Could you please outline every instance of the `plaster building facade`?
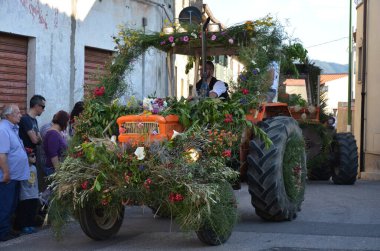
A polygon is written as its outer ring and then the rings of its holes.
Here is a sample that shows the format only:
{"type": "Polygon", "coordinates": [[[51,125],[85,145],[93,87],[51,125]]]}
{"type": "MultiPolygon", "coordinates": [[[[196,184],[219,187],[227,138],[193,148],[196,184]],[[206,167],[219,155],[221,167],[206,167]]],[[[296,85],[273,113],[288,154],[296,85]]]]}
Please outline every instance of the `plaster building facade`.
{"type": "MultiPolygon", "coordinates": [[[[83,100],[84,86],[93,84],[91,77],[94,73],[101,74],[105,62],[114,51],[114,44],[112,36],[117,35],[120,25],[147,31],[161,31],[165,19],[174,17],[174,0],[157,0],[153,1],[131,0],[59,0],[1,0],[0,6],[0,110],[6,103],[17,103],[24,112],[27,108],[28,101],[33,94],[40,94],[47,98],[46,112],[39,118],[41,123],[50,121],[54,113],[62,109],[70,111],[76,101],[83,100]]],[[[147,51],[136,65],[132,75],[126,78],[133,88],[132,92],[140,98],[155,92],[157,96],[166,96],[168,92],[167,81],[166,53],[147,51]]]]}
{"type": "Polygon", "coordinates": [[[360,165],[361,177],[367,179],[375,179],[380,180],[380,118],[378,110],[380,106],[380,89],[379,85],[380,81],[380,76],[378,68],[380,61],[380,41],[378,25],[380,21],[380,17],[378,14],[380,11],[380,1],[376,0],[363,0],[357,1],[357,28],[355,36],[356,50],[356,70],[355,87],[356,91],[355,100],[355,106],[356,114],[354,122],[355,127],[354,132],[360,152],[360,165]]]}

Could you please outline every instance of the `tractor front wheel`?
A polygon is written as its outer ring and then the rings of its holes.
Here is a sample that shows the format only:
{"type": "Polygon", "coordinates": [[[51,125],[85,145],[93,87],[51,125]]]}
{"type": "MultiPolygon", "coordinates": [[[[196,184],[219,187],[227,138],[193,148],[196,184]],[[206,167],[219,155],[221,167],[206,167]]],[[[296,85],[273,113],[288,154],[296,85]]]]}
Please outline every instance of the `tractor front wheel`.
{"type": "Polygon", "coordinates": [[[104,207],[100,205],[98,206],[85,205],[84,207],[79,209],[79,222],[82,229],[87,236],[95,240],[104,240],[109,238],[116,234],[119,230],[122,224],[124,216],[124,208],[125,207],[121,206],[113,212],[105,212],[104,207]]]}
{"type": "Polygon", "coordinates": [[[304,196],[306,173],[306,163],[305,146],[302,132],[297,123],[293,118],[280,116],[267,119],[257,124],[267,135],[272,142],[271,146],[267,147],[261,139],[255,138],[250,141],[250,151],[247,159],[248,163],[247,181],[252,198],[251,202],[255,209],[257,215],[266,220],[274,221],[293,220],[300,209],[304,196]]]}

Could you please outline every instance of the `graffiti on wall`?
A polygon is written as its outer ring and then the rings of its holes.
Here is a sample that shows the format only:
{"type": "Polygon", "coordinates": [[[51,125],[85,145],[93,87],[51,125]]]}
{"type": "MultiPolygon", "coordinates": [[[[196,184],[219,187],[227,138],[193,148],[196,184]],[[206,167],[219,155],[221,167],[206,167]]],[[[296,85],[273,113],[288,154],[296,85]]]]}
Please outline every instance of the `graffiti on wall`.
{"type": "Polygon", "coordinates": [[[22,5],[27,9],[29,13],[33,18],[33,20],[37,20],[39,24],[41,24],[46,31],[48,28],[48,18],[50,13],[49,9],[50,10],[54,11],[53,16],[54,16],[53,21],[54,19],[53,24],[54,28],[58,28],[58,13],[59,15],[58,9],[52,9],[51,7],[45,8],[41,8],[41,3],[37,0],[19,0],[22,5]]]}

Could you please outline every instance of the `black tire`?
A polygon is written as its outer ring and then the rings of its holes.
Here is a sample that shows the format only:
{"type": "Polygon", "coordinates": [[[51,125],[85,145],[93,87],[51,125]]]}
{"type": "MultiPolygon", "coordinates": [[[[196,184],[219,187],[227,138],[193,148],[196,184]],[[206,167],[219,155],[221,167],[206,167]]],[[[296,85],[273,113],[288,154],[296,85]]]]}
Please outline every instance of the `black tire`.
{"type": "Polygon", "coordinates": [[[337,133],[334,138],[332,146],[333,151],[334,155],[334,160],[332,166],[333,173],[332,174],[332,179],[335,184],[344,185],[353,185],[356,181],[357,176],[358,172],[358,152],[355,137],[350,133],[337,133]]]}
{"type": "Polygon", "coordinates": [[[328,137],[328,133],[327,128],[320,124],[310,124],[304,123],[300,125],[302,130],[303,136],[305,140],[307,161],[307,168],[308,170],[307,175],[309,180],[328,180],[331,178],[332,172],[330,167],[329,160],[330,151],[329,142],[324,142],[323,137],[328,137]]]}
{"type": "Polygon", "coordinates": [[[247,181],[252,198],[251,202],[255,209],[257,215],[266,220],[274,221],[293,220],[300,209],[304,196],[306,173],[306,157],[302,132],[297,123],[293,118],[280,116],[267,119],[257,124],[267,135],[271,140],[273,144],[268,148],[265,147],[265,143],[255,137],[250,143],[250,151],[247,159],[248,163],[247,181]],[[295,155],[294,160],[288,164],[287,170],[291,170],[294,176],[293,183],[287,181],[289,177],[289,172],[285,172],[283,161],[289,158],[284,156],[287,149],[295,155]]]}
{"type": "Polygon", "coordinates": [[[211,206],[211,214],[210,218],[206,220],[202,226],[196,233],[199,240],[204,243],[210,245],[215,246],[220,245],[226,242],[230,237],[232,233],[233,228],[236,222],[237,212],[236,200],[231,186],[228,182],[220,185],[220,189],[224,195],[221,199],[217,205],[211,206]],[[215,228],[219,227],[218,225],[222,220],[226,223],[225,228],[221,231],[217,232],[215,228]],[[223,217],[223,219],[218,218],[214,217],[217,215],[219,217],[223,217]],[[212,220],[213,224],[209,224],[212,220]]]}
{"type": "Polygon", "coordinates": [[[98,207],[90,205],[85,205],[84,207],[79,209],[79,222],[82,229],[86,235],[92,239],[97,240],[105,240],[111,237],[116,234],[119,230],[123,222],[124,214],[124,207],[122,206],[118,209],[111,215],[105,215],[103,211],[103,206],[98,206],[98,207]]]}

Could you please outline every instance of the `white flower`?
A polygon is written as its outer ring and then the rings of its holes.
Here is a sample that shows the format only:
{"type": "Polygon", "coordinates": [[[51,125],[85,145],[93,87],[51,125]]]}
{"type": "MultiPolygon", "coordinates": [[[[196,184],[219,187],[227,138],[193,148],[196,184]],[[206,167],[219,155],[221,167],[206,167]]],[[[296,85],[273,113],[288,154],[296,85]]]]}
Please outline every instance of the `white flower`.
{"type": "Polygon", "coordinates": [[[233,42],[235,41],[231,38],[227,41],[231,44],[235,43],[233,42]]]}
{"type": "Polygon", "coordinates": [[[175,47],[175,43],[172,43],[171,46],[174,47],[175,47]]]}
{"type": "Polygon", "coordinates": [[[301,110],[301,106],[299,105],[295,105],[294,107],[294,111],[297,112],[299,112],[301,110]]]}
{"type": "Polygon", "coordinates": [[[256,65],[256,62],[253,60],[250,62],[254,65],[256,65]]]}
{"type": "Polygon", "coordinates": [[[152,111],[153,110],[152,103],[152,99],[146,98],[144,98],[143,101],[143,109],[148,111],[152,111]]]}
{"type": "Polygon", "coordinates": [[[316,107],[312,105],[311,104],[308,108],[308,110],[311,114],[315,113],[316,109],[316,107]]]}
{"type": "Polygon", "coordinates": [[[173,130],[173,134],[171,138],[172,141],[175,137],[176,137],[180,135],[182,135],[182,133],[180,133],[175,130],[173,130]]]}
{"type": "Polygon", "coordinates": [[[304,112],[301,116],[302,119],[305,120],[306,120],[307,116],[306,112],[305,114],[304,112]]]}
{"type": "Polygon", "coordinates": [[[265,46],[262,47],[263,49],[264,50],[267,52],[267,47],[265,46]]]}
{"type": "Polygon", "coordinates": [[[192,36],[196,39],[197,38],[197,34],[193,33],[191,33],[191,37],[192,36]]]}
{"type": "Polygon", "coordinates": [[[114,135],[112,135],[111,140],[110,138],[111,142],[113,142],[115,145],[116,143],[116,136],[114,135]]]}
{"type": "Polygon", "coordinates": [[[145,157],[145,152],[144,147],[137,147],[134,153],[137,157],[138,160],[143,160],[145,157]]]}

